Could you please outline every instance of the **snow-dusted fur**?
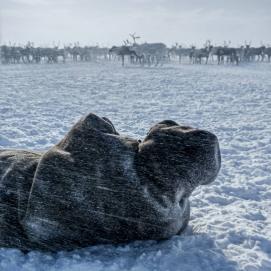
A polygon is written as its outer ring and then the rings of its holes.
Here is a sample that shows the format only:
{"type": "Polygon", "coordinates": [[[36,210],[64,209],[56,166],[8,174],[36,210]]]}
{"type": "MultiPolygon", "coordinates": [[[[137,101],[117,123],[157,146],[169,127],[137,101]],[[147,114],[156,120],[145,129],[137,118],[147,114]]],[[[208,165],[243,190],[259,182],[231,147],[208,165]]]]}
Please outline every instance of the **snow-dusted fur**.
{"type": "Polygon", "coordinates": [[[73,249],[99,243],[120,243],[135,240],[151,239],[156,240],[168,238],[183,231],[188,223],[190,210],[188,199],[191,193],[198,185],[211,183],[217,175],[220,168],[220,153],[217,137],[206,131],[181,126],[170,120],[163,121],[152,127],[143,142],[119,135],[110,121],[106,118],[101,118],[93,114],[89,114],[76,123],[63,140],[43,154],[13,150],[0,150],[0,172],[1,176],[0,199],[1,208],[0,215],[0,246],[13,247],[25,250],[34,249],[52,250],[73,249]]]}

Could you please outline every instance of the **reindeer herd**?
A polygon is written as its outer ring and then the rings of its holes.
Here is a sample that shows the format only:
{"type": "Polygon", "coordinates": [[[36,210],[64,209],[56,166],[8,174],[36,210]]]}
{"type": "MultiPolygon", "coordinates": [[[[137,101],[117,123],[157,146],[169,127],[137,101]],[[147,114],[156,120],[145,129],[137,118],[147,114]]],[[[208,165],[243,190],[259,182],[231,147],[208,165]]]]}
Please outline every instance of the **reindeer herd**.
{"type": "Polygon", "coordinates": [[[0,47],[1,55],[1,64],[32,63],[56,63],[61,61],[65,63],[68,59],[72,59],[74,61],[94,61],[98,58],[102,58],[106,59],[108,55],[108,48],[105,48],[97,46],[90,46],[80,47],[77,43],[73,46],[64,46],[64,48],[58,48],[58,46],[50,47],[34,47],[33,43],[29,43],[25,46],[11,46],[3,45],[0,47]]]}
{"type": "Polygon", "coordinates": [[[220,64],[230,63],[238,65],[241,62],[252,62],[256,61],[261,62],[266,61],[270,62],[271,58],[271,46],[267,47],[263,45],[259,47],[251,47],[251,43],[243,45],[239,47],[231,47],[229,43],[224,42],[224,46],[213,46],[210,41],[206,41],[203,48],[197,49],[194,45],[189,48],[184,48],[181,46],[176,45],[169,49],[169,52],[178,57],[180,64],[183,58],[189,58],[189,63],[197,63],[201,64],[203,63],[207,64],[209,62],[220,64]]]}
{"type": "Polygon", "coordinates": [[[56,46],[52,47],[35,47],[33,43],[29,42],[26,46],[6,45],[0,46],[0,57],[2,64],[31,63],[54,63],[70,61],[77,62],[81,62],[92,61],[96,62],[100,60],[113,61],[120,61],[123,67],[126,61],[132,64],[137,65],[157,66],[172,61],[179,61],[179,63],[187,62],[191,64],[205,64],[209,63],[226,64],[232,64],[237,65],[243,62],[270,62],[271,58],[271,47],[262,45],[259,47],[253,47],[246,43],[242,46],[238,47],[231,47],[229,43],[224,42],[222,46],[213,46],[209,40],[204,44],[202,48],[196,48],[196,46],[184,47],[177,44],[169,48],[163,43],[137,43],[137,38],[134,33],[130,35],[134,41],[125,40],[123,45],[119,46],[114,46],[111,48],[95,46],[81,46],[77,43],[72,46],[64,46],[62,49],[56,46]]]}

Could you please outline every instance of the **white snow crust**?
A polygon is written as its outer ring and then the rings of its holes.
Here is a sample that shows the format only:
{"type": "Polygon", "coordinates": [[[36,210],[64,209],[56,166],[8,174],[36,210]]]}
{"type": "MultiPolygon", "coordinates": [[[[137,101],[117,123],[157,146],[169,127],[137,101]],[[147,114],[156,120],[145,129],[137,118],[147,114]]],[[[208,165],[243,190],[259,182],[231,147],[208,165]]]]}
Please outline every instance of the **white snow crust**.
{"type": "Polygon", "coordinates": [[[153,124],[164,119],[171,119],[179,123],[209,130],[218,136],[222,154],[222,168],[216,181],[208,186],[202,186],[193,193],[191,199],[191,220],[185,234],[161,242],[149,241],[116,246],[106,245],[95,246],[71,252],[60,252],[56,254],[33,252],[26,254],[14,249],[0,249],[0,271],[85,270],[126,270],[143,271],[147,270],[192,271],[205,270],[230,271],[234,270],[251,271],[271,271],[271,64],[266,63],[235,66],[227,65],[182,65],[172,64],[157,68],[121,67],[116,64],[69,63],[50,65],[0,65],[0,148],[11,148],[45,150],[57,143],[81,116],[90,112],[110,118],[119,132],[142,139],[153,124]]]}

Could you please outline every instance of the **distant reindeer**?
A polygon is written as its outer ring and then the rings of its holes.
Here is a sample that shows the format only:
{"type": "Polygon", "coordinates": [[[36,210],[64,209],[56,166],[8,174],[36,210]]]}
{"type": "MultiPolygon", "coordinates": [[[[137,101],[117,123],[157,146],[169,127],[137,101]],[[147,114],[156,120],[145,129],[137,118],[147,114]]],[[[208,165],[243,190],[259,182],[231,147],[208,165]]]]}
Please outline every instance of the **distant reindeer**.
{"type": "Polygon", "coordinates": [[[245,53],[245,57],[246,61],[262,61],[264,60],[265,52],[266,47],[263,45],[259,47],[251,47],[251,44],[246,44],[245,53]]]}
{"type": "Polygon", "coordinates": [[[142,44],[135,44],[131,47],[134,52],[135,50],[137,57],[137,58],[142,65],[146,64],[150,66],[150,65],[154,65],[156,66],[160,64],[161,66],[168,57],[168,50],[165,44],[161,43],[144,43],[142,44]]]}
{"type": "Polygon", "coordinates": [[[190,57],[192,50],[192,48],[183,48],[180,44],[179,46],[177,42],[173,47],[169,49],[169,53],[174,55],[178,56],[179,63],[182,63],[182,58],[185,57],[190,57]]]}
{"type": "Polygon", "coordinates": [[[194,47],[191,53],[193,63],[197,63],[201,64],[202,63],[202,59],[205,58],[205,64],[207,64],[209,59],[209,57],[213,47],[210,40],[207,40],[205,44],[204,43],[204,48],[198,49],[197,49],[194,47]]]}
{"type": "Polygon", "coordinates": [[[213,55],[214,53],[217,57],[217,64],[220,64],[225,63],[225,58],[226,60],[226,62],[233,63],[235,63],[237,66],[239,63],[239,59],[237,51],[237,49],[229,46],[231,43],[230,41],[226,42],[225,40],[224,42],[224,46],[215,47],[213,50],[214,50],[213,55]]]}
{"type": "Polygon", "coordinates": [[[122,65],[123,67],[124,65],[125,56],[129,56],[131,60],[131,56],[133,57],[137,57],[137,55],[135,51],[130,48],[132,47],[125,45],[121,46],[114,46],[109,50],[109,54],[116,54],[116,55],[121,57],[122,65]]]}
{"type": "Polygon", "coordinates": [[[269,62],[271,61],[271,47],[269,44],[269,47],[265,48],[265,51],[264,52],[268,59],[268,63],[269,62]]]}

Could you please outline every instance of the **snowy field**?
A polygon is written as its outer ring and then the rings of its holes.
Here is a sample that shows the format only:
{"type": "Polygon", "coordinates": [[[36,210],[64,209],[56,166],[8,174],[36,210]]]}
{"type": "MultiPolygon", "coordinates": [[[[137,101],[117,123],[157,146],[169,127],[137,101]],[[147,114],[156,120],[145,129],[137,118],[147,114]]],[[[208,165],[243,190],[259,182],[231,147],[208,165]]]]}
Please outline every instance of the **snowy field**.
{"type": "Polygon", "coordinates": [[[128,245],[112,246],[96,246],[72,252],[61,252],[57,254],[46,254],[34,252],[25,255],[19,251],[11,249],[0,249],[0,271],[49,270],[63,271],[68,270],[80,271],[93,270],[140,270],[223,271],[241,270],[246,271],[271,271],[271,63],[251,64],[246,66],[188,65],[168,65],[158,68],[121,67],[116,64],[82,64],[30,65],[18,65],[0,66],[0,148],[18,148],[44,150],[58,142],[70,128],[75,121],[88,112],[92,112],[110,118],[119,132],[142,139],[151,125],[164,119],[172,119],[180,123],[211,130],[219,137],[222,156],[222,168],[216,181],[209,186],[198,188],[191,197],[192,212],[189,227],[183,236],[174,236],[171,240],[160,242],[136,242],[128,245]]]}

